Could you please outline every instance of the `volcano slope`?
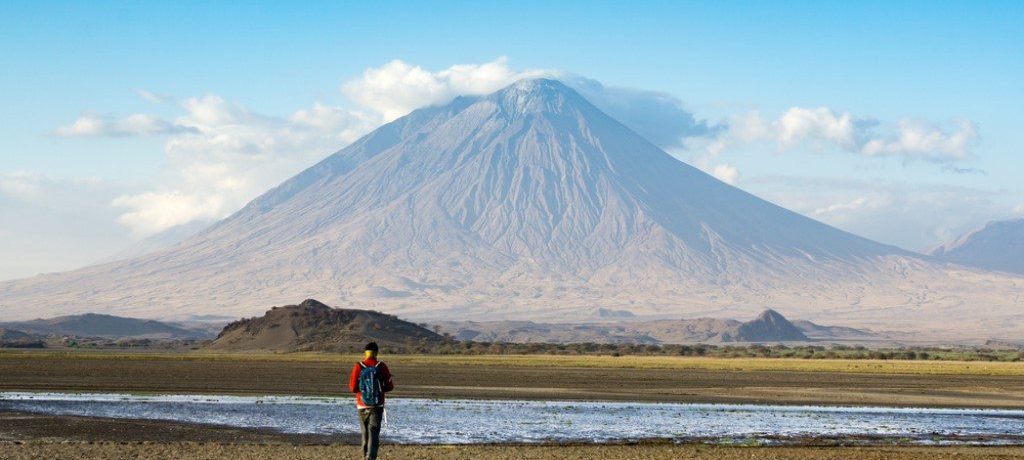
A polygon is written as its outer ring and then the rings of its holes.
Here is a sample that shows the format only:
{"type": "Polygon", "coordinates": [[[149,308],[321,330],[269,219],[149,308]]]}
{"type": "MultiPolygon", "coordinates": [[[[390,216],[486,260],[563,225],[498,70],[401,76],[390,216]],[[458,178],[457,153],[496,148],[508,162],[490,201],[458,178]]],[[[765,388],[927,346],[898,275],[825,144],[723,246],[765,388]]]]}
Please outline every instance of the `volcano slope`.
{"type": "Polygon", "coordinates": [[[766,202],[677,160],[610,117],[559,81],[523,80],[486,97],[459,97],[447,105],[420,109],[382,127],[261,196],[236,213],[174,247],[153,254],[64,273],[0,283],[0,314],[12,318],[40,314],[40,308],[63,314],[90,311],[148,317],[216,313],[242,316],[261,312],[264,305],[313,296],[335,306],[373,309],[417,320],[526,319],[546,321],[587,320],[587,314],[603,307],[648,317],[751,317],[766,308],[782,308],[801,318],[880,330],[900,330],[949,338],[1003,336],[1024,333],[1022,277],[962,268],[849,234],[766,202]]]}

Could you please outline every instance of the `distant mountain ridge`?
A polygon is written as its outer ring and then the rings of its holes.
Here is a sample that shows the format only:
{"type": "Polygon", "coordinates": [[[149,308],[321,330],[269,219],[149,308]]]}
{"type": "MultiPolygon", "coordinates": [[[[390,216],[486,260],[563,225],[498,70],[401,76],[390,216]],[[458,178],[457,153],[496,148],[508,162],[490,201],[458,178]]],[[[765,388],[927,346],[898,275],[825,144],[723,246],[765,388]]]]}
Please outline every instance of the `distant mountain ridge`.
{"type": "Polygon", "coordinates": [[[88,313],[80,315],[71,315],[52,318],[17,322],[0,323],[0,327],[4,327],[44,335],[119,338],[163,338],[196,339],[208,337],[203,331],[186,328],[153,320],[121,317],[103,314],[88,313]]]}
{"type": "Polygon", "coordinates": [[[954,263],[991,270],[996,270],[1020,274],[1024,274],[1024,218],[990,222],[981,228],[967,233],[931,251],[930,255],[954,263]]]}
{"type": "Polygon", "coordinates": [[[871,332],[852,328],[819,325],[808,321],[791,322],[775,310],[766,310],[753,320],[743,322],[733,319],[702,318],[685,320],[629,321],[594,323],[540,323],[525,321],[465,322],[440,322],[439,326],[458,340],[468,340],[482,342],[531,343],[535,342],[556,343],[668,344],[714,343],[757,343],[806,342],[820,339],[834,341],[876,339],[877,335],[871,332]]]}
{"type": "Polygon", "coordinates": [[[484,97],[460,97],[446,105],[420,109],[389,123],[255,199],[238,212],[167,250],[70,272],[0,283],[0,316],[11,318],[39,314],[36,309],[62,313],[98,311],[134,316],[252,315],[268,305],[313,296],[339,307],[381,310],[418,320],[450,319],[560,321],[569,316],[585,320],[620,311],[649,318],[749,317],[768,307],[785,307],[803,319],[837,321],[849,326],[920,331],[952,337],[1010,336],[1024,332],[1024,299],[1019,294],[1024,278],[949,265],[847,233],[782,208],[722,182],[670,156],[556,80],[524,80],[484,97]]]}

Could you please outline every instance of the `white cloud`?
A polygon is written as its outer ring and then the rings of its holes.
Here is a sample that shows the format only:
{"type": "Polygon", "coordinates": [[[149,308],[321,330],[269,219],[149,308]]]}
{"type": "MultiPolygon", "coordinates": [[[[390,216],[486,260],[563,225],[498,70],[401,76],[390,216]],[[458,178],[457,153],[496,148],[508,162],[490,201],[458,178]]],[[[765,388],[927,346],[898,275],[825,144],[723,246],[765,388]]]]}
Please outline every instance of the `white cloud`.
{"type": "Polygon", "coordinates": [[[14,172],[0,174],[0,193],[12,197],[25,197],[37,194],[42,187],[42,183],[48,181],[49,178],[41,174],[24,171],[18,171],[14,172]]]}
{"type": "Polygon", "coordinates": [[[70,125],[57,128],[54,132],[60,136],[72,137],[73,136],[98,136],[106,133],[109,122],[94,115],[82,115],[70,125]]]}
{"type": "Polygon", "coordinates": [[[150,191],[123,195],[112,201],[113,205],[124,211],[117,221],[129,228],[136,237],[143,237],[197,220],[214,220],[223,218],[263,192],[368,132],[381,123],[381,119],[358,112],[318,103],[282,118],[262,115],[215,95],[183,99],[180,105],[185,114],[175,119],[175,125],[188,128],[185,132],[169,137],[164,146],[169,162],[169,178],[150,191]]]}
{"type": "Polygon", "coordinates": [[[175,190],[160,192],[148,192],[132,195],[120,196],[112,201],[113,206],[130,209],[118,217],[117,221],[132,230],[137,236],[154,234],[173,227],[197,220],[212,220],[221,217],[225,210],[225,196],[221,194],[188,193],[175,190]]]}
{"type": "Polygon", "coordinates": [[[199,128],[210,126],[219,126],[250,122],[261,118],[250,114],[248,110],[240,105],[231,103],[216,95],[207,95],[203,97],[194,97],[185,99],[181,104],[189,114],[185,117],[179,118],[178,123],[199,128]]]}
{"type": "Polygon", "coordinates": [[[686,108],[682,100],[668,93],[604,85],[595,80],[577,76],[563,76],[563,81],[600,109],[658,146],[670,152],[687,149],[687,142],[693,138],[714,137],[724,127],[717,125],[711,125],[705,120],[699,119],[686,108]]]}
{"type": "Polygon", "coordinates": [[[140,98],[149,102],[156,103],[164,103],[173,100],[173,98],[167,95],[159,94],[149,91],[142,89],[137,89],[135,92],[140,98]]]}
{"type": "Polygon", "coordinates": [[[879,138],[868,140],[861,148],[862,154],[870,156],[894,156],[919,157],[934,161],[959,160],[968,159],[971,155],[971,148],[977,143],[979,138],[976,126],[970,121],[961,121],[952,129],[945,129],[936,125],[910,120],[904,120],[899,123],[898,134],[891,138],[879,138]]]}
{"type": "Polygon", "coordinates": [[[740,174],[737,168],[728,164],[718,164],[712,170],[712,175],[716,178],[728,184],[734,184],[740,174]]]}
{"type": "Polygon", "coordinates": [[[787,110],[775,124],[778,144],[783,149],[788,149],[807,141],[824,141],[835,145],[843,149],[850,149],[854,147],[855,126],[852,116],[848,113],[836,114],[824,107],[813,109],[795,107],[787,110]]]}
{"type": "MultiPolygon", "coordinates": [[[[297,111],[288,118],[293,125],[292,132],[299,132],[314,133],[335,139],[346,144],[351,142],[380,125],[382,121],[380,118],[357,111],[348,110],[343,108],[316,103],[311,108],[297,111]]],[[[336,148],[344,145],[336,145],[336,148]]]]}
{"type": "Polygon", "coordinates": [[[400,60],[394,60],[380,67],[367,69],[361,78],[342,84],[342,92],[358,104],[379,113],[386,121],[391,121],[421,107],[446,103],[460,95],[480,95],[490,93],[523,78],[555,75],[554,71],[530,70],[517,71],[510,68],[506,58],[502,57],[488,63],[455,65],[437,72],[430,72],[418,66],[408,64],[400,60]]]}
{"type": "Polygon", "coordinates": [[[190,128],[172,123],[155,116],[146,114],[134,114],[118,119],[89,114],[81,116],[69,125],[57,128],[54,132],[57,136],[68,137],[116,137],[162,135],[188,132],[190,128]]]}
{"type": "Polygon", "coordinates": [[[747,177],[742,184],[746,190],[771,202],[855,234],[912,250],[925,251],[991,220],[1004,219],[1011,213],[1014,205],[1004,202],[1003,194],[974,188],[945,185],[932,185],[880,180],[850,179],[829,179],[789,176],[747,177]]]}
{"type": "Polygon", "coordinates": [[[757,112],[731,117],[726,124],[728,128],[717,138],[702,147],[706,162],[726,151],[762,142],[774,143],[779,152],[805,148],[818,151],[835,150],[871,157],[889,156],[945,163],[971,159],[972,149],[979,140],[976,126],[968,120],[944,125],[906,119],[894,124],[885,124],[870,118],[859,118],[847,112],[840,113],[826,107],[810,108],[792,107],[772,121],[757,112]]]}
{"type": "Polygon", "coordinates": [[[888,194],[883,196],[870,198],[861,196],[848,201],[830,204],[826,206],[814,209],[811,216],[820,219],[828,219],[835,223],[848,222],[852,216],[859,212],[870,210],[875,210],[891,204],[888,194]]]}

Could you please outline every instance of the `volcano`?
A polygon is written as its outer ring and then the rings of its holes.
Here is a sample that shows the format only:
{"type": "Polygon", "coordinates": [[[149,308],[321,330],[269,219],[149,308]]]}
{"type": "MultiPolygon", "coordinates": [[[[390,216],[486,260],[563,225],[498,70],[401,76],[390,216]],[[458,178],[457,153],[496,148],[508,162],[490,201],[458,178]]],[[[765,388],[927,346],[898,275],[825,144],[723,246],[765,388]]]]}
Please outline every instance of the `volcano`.
{"type": "Polygon", "coordinates": [[[162,317],[209,313],[250,315],[294,298],[315,297],[338,307],[372,309],[416,319],[477,319],[584,320],[602,308],[646,317],[753,316],[767,308],[780,307],[802,318],[874,328],[979,333],[994,325],[1022,330],[1021,278],[961,268],[853,235],[787,210],[724,183],[672,157],[603,112],[557,80],[524,80],[484,97],[460,97],[446,105],[419,109],[382,127],[250,202],[241,210],[168,250],[70,272],[0,283],[0,310],[4,316],[40,316],[40,308],[61,314],[86,311],[162,317]]]}

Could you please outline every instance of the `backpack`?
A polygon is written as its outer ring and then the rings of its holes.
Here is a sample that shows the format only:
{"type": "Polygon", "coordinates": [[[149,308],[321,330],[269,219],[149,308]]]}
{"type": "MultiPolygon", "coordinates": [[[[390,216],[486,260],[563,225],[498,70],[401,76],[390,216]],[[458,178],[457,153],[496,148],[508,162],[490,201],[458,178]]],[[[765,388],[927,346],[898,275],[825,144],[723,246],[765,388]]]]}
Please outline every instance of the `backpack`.
{"type": "Polygon", "coordinates": [[[376,406],[382,404],[383,394],[383,390],[379,375],[378,366],[382,363],[378,362],[376,365],[370,366],[362,362],[358,362],[361,369],[358,380],[358,386],[363,404],[370,406],[376,406]]]}

